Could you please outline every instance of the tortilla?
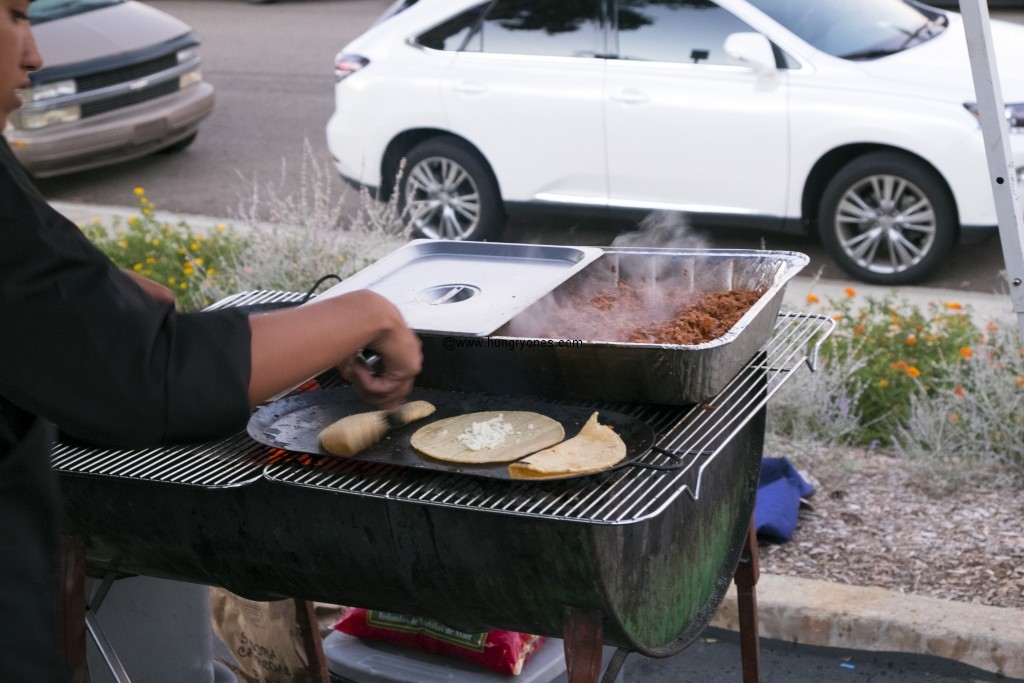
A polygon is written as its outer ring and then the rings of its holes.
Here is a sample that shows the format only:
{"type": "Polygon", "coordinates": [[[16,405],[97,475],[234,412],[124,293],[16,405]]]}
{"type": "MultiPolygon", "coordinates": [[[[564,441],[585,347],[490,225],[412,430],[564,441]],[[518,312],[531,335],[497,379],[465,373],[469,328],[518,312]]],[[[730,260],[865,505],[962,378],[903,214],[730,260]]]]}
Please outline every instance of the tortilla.
{"type": "Polygon", "coordinates": [[[564,429],[560,423],[541,414],[523,411],[487,411],[460,415],[436,421],[417,430],[411,437],[411,446],[419,452],[434,459],[467,464],[477,464],[513,461],[562,441],[565,436],[564,429]],[[468,446],[459,437],[473,430],[474,423],[482,424],[500,417],[496,424],[500,426],[508,425],[509,431],[500,442],[492,447],[484,446],[475,449],[468,446]]]}
{"type": "Polygon", "coordinates": [[[610,427],[598,423],[598,413],[595,411],[576,436],[547,449],[535,453],[509,466],[509,476],[514,479],[554,479],[602,471],[622,461],[627,456],[627,447],[619,435],[610,427]]]}

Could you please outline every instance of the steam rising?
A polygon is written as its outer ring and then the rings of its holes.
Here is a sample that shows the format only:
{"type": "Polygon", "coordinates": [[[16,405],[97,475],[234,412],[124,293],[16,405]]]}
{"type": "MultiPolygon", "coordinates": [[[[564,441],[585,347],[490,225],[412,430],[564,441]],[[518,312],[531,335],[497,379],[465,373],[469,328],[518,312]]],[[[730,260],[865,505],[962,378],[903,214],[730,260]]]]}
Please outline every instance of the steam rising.
{"type": "MultiPolygon", "coordinates": [[[[542,299],[511,321],[498,333],[511,336],[622,342],[637,341],[644,331],[674,319],[680,312],[692,307],[699,297],[694,292],[707,291],[695,279],[695,257],[677,254],[625,253],[609,252],[561,287],[542,299]]],[[[655,212],[645,217],[633,231],[619,235],[610,246],[641,251],[648,248],[707,249],[706,242],[701,234],[692,227],[685,215],[677,212],[655,212]]]]}

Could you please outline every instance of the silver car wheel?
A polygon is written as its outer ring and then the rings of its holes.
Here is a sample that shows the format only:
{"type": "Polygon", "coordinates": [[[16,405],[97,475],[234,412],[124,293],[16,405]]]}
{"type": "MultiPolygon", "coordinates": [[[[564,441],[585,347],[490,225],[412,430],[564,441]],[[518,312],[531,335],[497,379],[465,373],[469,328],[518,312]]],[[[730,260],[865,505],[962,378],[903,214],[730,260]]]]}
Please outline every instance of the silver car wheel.
{"type": "Polygon", "coordinates": [[[459,164],[448,158],[434,156],[422,160],[409,171],[404,204],[409,210],[415,229],[426,237],[436,239],[465,239],[477,229],[481,212],[479,188],[470,173],[459,164]]]}
{"type": "Polygon", "coordinates": [[[846,255],[860,267],[875,273],[890,274],[902,272],[916,265],[931,252],[938,228],[935,210],[927,195],[918,187],[904,178],[893,175],[873,175],[864,178],[848,188],[839,201],[835,216],[835,228],[840,247],[846,255]]]}

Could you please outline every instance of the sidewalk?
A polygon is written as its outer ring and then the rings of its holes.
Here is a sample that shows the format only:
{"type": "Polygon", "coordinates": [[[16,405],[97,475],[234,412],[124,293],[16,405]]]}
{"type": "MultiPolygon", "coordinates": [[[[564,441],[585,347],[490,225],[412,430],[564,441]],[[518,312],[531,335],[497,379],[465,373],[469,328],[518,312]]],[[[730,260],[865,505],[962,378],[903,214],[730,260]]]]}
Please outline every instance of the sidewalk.
{"type": "MultiPolygon", "coordinates": [[[[854,649],[934,655],[961,662],[1014,679],[1024,679],[1024,612],[903,594],[876,588],[854,587],[791,577],[762,574],[758,586],[758,610],[761,637],[797,643],[854,649]]],[[[843,300],[851,287],[857,300],[880,299],[890,296],[925,309],[931,304],[956,303],[962,305],[979,325],[994,321],[1016,324],[1018,320],[1009,295],[907,286],[892,288],[840,280],[819,280],[799,275],[788,284],[783,303],[784,310],[829,314],[828,302],[843,300]],[[809,294],[818,298],[817,304],[809,300],[809,294]]],[[[117,216],[122,222],[138,212],[135,208],[51,202],[56,209],[80,225],[97,219],[107,225],[117,216]]],[[[157,219],[174,225],[183,220],[200,232],[233,221],[205,216],[175,214],[157,211],[157,219]]],[[[733,586],[711,625],[732,630],[738,630],[735,590],[733,586]]]]}

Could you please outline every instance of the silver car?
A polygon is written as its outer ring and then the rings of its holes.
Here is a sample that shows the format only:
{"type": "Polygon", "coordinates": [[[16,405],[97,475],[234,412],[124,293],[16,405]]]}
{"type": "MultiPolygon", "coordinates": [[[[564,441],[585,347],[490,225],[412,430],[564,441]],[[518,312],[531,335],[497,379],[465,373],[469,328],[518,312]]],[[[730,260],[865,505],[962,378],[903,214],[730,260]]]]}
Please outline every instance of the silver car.
{"type": "Polygon", "coordinates": [[[211,113],[214,102],[214,87],[202,80],[199,42],[188,25],[156,9],[131,0],[37,0],[30,5],[30,17],[45,67],[32,74],[32,86],[22,91],[23,106],[12,115],[4,133],[18,159],[35,177],[47,177],[94,168],[145,156],[155,152],[183,150],[195,139],[200,122],[211,113]]]}

